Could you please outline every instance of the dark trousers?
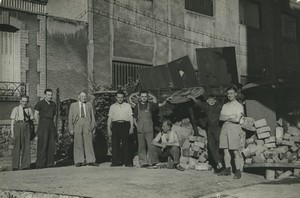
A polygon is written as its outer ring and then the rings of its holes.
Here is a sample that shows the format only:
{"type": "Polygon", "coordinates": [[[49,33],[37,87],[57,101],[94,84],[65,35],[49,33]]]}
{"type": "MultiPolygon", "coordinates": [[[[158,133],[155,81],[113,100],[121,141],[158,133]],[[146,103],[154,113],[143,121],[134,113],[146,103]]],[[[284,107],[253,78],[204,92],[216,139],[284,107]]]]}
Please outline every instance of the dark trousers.
{"type": "Polygon", "coordinates": [[[112,164],[116,164],[120,163],[121,156],[122,158],[123,156],[124,164],[127,165],[131,163],[129,159],[129,136],[130,122],[113,122],[112,125],[112,164]],[[121,155],[120,143],[122,142],[122,150],[123,154],[121,155]]]}
{"type": "Polygon", "coordinates": [[[30,168],[31,161],[30,150],[30,138],[29,123],[27,122],[17,122],[17,120],[14,126],[14,133],[15,137],[14,142],[14,148],[13,152],[12,167],[14,169],[18,169],[20,168],[19,163],[20,165],[20,158],[22,152],[21,163],[21,167],[22,169],[26,168],[30,168]]]}
{"type": "Polygon", "coordinates": [[[41,118],[39,122],[38,128],[38,132],[37,137],[38,137],[37,148],[37,157],[36,164],[37,168],[51,167],[54,166],[54,162],[55,144],[55,128],[53,119],[51,119],[41,118]]]}
{"type": "Polygon", "coordinates": [[[153,145],[149,148],[151,149],[151,153],[150,158],[151,156],[151,161],[152,165],[159,163],[159,157],[172,157],[174,164],[179,164],[180,156],[180,147],[176,146],[169,146],[167,147],[162,151],[161,147],[160,147],[153,145]]]}
{"type": "Polygon", "coordinates": [[[221,128],[218,126],[209,126],[208,131],[208,145],[211,156],[215,164],[216,163],[221,163],[221,159],[219,151],[219,144],[220,134],[221,128]]]}

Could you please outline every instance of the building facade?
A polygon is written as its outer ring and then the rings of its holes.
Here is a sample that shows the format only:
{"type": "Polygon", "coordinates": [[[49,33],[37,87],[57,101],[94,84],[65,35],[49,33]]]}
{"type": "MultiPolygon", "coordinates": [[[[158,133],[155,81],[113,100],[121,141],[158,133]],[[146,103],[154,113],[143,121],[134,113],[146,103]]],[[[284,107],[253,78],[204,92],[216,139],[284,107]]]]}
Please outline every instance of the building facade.
{"type": "Polygon", "coordinates": [[[17,96],[24,92],[29,95],[31,99],[30,105],[33,106],[43,95],[43,91],[46,87],[55,90],[59,87],[61,100],[76,98],[78,91],[89,89],[89,85],[92,81],[100,85],[114,85],[125,84],[129,81],[137,79],[137,69],[163,64],[188,54],[196,70],[197,63],[196,48],[223,47],[235,46],[239,82],[243,84],[264,79],[272,80],[279,79],[296,79],[300,72],[300,32],[299,28],[300,12],[300,5],[294,0],[193,0],[47,0],[0,0],[0,6],[0,105],[1,112],[0,120],[8,120],[11,109],[18,103],[17,96]]]}

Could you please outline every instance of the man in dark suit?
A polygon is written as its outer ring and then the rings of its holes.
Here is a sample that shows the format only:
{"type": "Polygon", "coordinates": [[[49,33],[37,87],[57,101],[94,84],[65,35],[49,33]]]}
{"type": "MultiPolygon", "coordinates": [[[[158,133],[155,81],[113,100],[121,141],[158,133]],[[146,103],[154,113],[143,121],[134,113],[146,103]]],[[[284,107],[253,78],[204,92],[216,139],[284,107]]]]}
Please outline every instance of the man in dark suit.
{"type": "Polygon", "coordinates": [[[72,103],[70,108],[69,115],[69,130],[71,134],[74,134],[74,162],[77,168],[78,167],[86,165],[97,166],[99,165],[95,161],[95,156],[93,146],[93,135],[95,126],[95,122],[93,106],[90,102],[86,102],[87,100],[87,93],[83,91],[79,93],[79,98],[78,102],[72,103]]]}

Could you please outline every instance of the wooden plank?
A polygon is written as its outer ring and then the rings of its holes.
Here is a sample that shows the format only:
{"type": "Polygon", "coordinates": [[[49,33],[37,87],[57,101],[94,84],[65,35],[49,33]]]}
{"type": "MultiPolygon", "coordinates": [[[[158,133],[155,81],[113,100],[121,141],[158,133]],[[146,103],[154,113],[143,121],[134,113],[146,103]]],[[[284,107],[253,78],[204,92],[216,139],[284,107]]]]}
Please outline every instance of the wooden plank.
{"type": "Polygon", "coordinates": [[[254,163],[250,164],[244,164],[244,168],[259,168],[263,167],[270,168],[278,168],[276,167],[283,168],[298,168],[296,169],[300,168],[300,164],[286,163],[254,163]]]}

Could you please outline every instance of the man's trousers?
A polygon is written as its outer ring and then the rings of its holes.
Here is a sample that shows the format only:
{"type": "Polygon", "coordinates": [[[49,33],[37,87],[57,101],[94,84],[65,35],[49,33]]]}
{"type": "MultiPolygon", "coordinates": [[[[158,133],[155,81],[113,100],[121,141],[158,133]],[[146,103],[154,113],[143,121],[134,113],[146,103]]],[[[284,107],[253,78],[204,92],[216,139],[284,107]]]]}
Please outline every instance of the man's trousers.
{"type": "Polygon", "coordinates": [[[151,145],[150,150],[151,148],[151,152],[150,156],[152,165],[159,163],[159,157],[172,157],[174,164],[179,164],[180,156],[180,147],[176,146],[168,146],[162,151],[161,147],[155,146],[156,145],[151,145]]]}
{"type": "Polygon", "coordinates": [[[36,167],[39,168],[49,167],[53,167],[54,165],[55,143],[55,136],[56,132],[53,119],[44,118],[40,118],[39,124],[38,127],[38,131],[37,138],[38,136],[37,150],[37,154],[36,167]]]}
{"type": "Polygon", "coordinates": [[[125,165],[127,165],[131,164],[129,157],[129,138],[130,122],[125,122],[127,121],[123,122],[113,122],[112,125],[112,164],[118,164],[120,163],[120,159],[123,159],[125,165]],[[122,156],[121,154],[120,143],[122,143],[122,156]]]}
{"type": "Polygon", "coordinates": [[[12,167],[14,169],[19,169],[20,167],[20,156],[22,152],[21,163],[21,169],[30,168],[31,163],[30,148],[30,138],[29,123],[27,122],[22,122],[16,121],[14,127],[14,137],[15,135],[14,144],[12,167]]]}
{"type": "Polygon", "coordinates": [[[139,131],[137,132],[138,138],[138,153],[139,161],[140,165],[143,165],[152,164],[150,157],[152,151],[150,148],[152,144],[153,136],[153,132],[139,132],[139,131]],[[147,154],[148,152],[148,156],[147,158],[147,154]]]}
{"type": "Polygon", "coordinates": [[[75,164],[80,163],[94,163],[95,161],[95,156],[93,146],[93,136],[90,123],[90,120],[89,120],[85,118],[80,118],[77,122],[74,127],[74,162],[75,164]]]}
{"type": "Polygon", "coordinates": [[[207,136],[208,134],[208,145],[210,152],[210,153],[212,156],[212,158],[216,164],[222,162],[219,151],[219,146],[220,134],[221,128],[218,126],[209,126],[207,136]]]}

